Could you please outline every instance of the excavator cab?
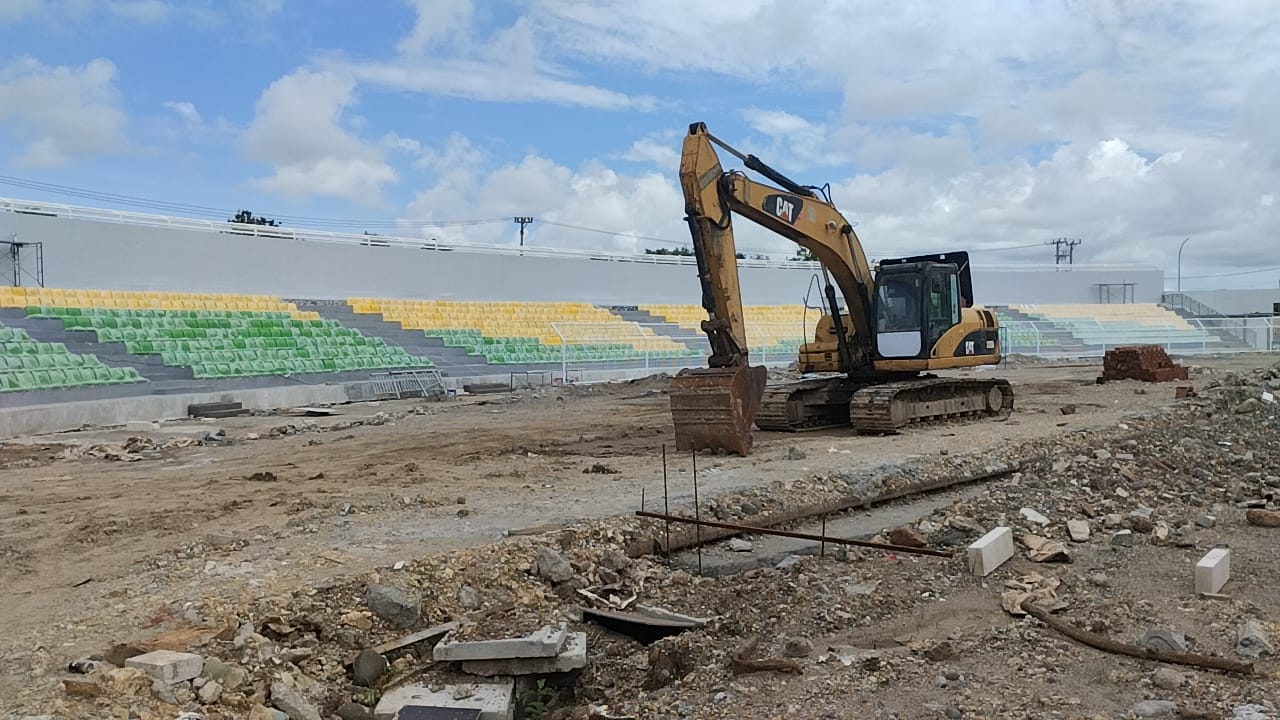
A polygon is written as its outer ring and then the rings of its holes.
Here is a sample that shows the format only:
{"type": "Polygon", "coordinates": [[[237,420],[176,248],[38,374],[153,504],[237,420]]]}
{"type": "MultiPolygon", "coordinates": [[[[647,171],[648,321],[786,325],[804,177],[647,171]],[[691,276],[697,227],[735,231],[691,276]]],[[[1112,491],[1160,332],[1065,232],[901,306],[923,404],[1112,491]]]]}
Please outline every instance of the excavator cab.
{"type": "Polygon", "coordinates": [[[927,359],[935,354],[934,350],[944,335],[961,323],[962,309],[972,304],[972,284],[969,272],[967,253],[959,252],[942,255],[921,256],[881,261],[877,275],[873,305],[876,356],[881,359],[927,359]]]}

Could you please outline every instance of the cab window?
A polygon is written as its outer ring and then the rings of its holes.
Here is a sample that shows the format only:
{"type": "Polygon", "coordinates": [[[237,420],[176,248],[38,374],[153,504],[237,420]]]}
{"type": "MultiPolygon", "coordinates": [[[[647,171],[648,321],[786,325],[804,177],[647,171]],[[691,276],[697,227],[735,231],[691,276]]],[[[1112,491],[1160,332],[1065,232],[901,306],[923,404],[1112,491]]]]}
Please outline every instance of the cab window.
{"type": "Polygon", "coordinates": [[[927,297],[930,347],[936,343],[940,337],[956,323],[955,315],[958,310],[958,294],[953,283],[955,274],[931,273],[927,278],[928,288],[927,297]]]}
{"type": "Polygon", "coordinates": [[[895,332],[916,331],[920,329],[920,310],[918,301],[920,296],[920,279],[917,275],[903,274],[882,276],[877,289],[877,332],[895,332]]]}

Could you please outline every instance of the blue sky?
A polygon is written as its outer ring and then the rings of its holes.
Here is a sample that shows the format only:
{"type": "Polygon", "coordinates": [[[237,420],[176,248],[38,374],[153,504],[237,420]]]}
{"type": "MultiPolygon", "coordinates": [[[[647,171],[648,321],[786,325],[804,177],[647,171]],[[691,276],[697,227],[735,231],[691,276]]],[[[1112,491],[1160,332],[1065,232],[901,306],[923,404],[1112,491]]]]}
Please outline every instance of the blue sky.
{"type": "MultiPolygon", "coordinates": [[[[628,1],[328,0],[0,0],[0,176],[212,208],[210,216],[244,207],[269,216],[343,219],[345,228],[477,242],[515,242],[513,215],[534,215],[530,243],[626,251],[688,242],[675,174],[681,133],[694,120],[806,183],[831,183],[837,205],[852,219],[873,257],[967,247],[978,262],[1021,263],[1050,261],[1049,237],[1079,237],[1081,262],[1155,264],[1173,271],[1178,243],[1189,235],[1183,273],[1214,276],[1279,265],[1280,112],[1280,4],[1260,1],[1139,3],[1105,0],[893,4],[855,1],[800,5],[782,0],[628,1]],[[439,227],[440,222],[500,219],[492,224],[439,227]]],[[[0,196],[122,207],[123,203],[0,183],[0,196]]],[[[738,233],[747,249],[785,256],[791,246],[743,222],[738,233]]],[[[1199,279],[1201,286],[1274,286],[1280,271],[1199,279]]]]}

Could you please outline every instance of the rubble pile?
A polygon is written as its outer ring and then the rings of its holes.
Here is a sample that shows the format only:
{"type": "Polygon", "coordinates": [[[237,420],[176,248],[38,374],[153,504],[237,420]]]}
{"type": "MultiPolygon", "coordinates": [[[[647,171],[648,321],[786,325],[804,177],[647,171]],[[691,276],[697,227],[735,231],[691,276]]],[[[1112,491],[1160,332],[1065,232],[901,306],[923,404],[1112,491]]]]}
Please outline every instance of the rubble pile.
{"type": "Polygon", "coordinates": [[[1162,347],[1157,345],[1121,346],[1105,352],[1104,359],[1104,369],[1099,382],[1132,379],[1148,382],[1167,382],[1175,380],[1187,380],[1189,375],[1186,367],[1175,364],[1162,347]]]}
{"type": "Polygon", "coordinates": [[[547,718],[939,717],[956,718],[1037,717],[1277,717],[1276,650],[1280,599],[1272,588],[1280,529],[1250,519],[1280,510],[1280,405],[1266,398],[1280,381],[1280,365],[1264,371],[1207,376],[1199,397],[1102,431],[1083,431],[1011,445],[997,454],[926,456],[891,470],[817,476],[702,500],[702,517],[751,521],[852,496],[871,497],[918,483],[1016,465],[1020,468],[901,528],[884,527],[921,536],[930,547],[957,549],[951,560],[830,546],[825,556],[794,556],[730,577],[703,577],[672,558],[627,555],[637,538],[654,537],[661,523],[633,516],[590,522],[403,563],[361,576],[242,601],[216,598],[172,608],[146,642],[104,637],[102,652],[91,658],[61,658],[54,643],[19,659],[32,671],[31,691],[8,699],[18,719],[31,716],[231,719],[367,718],[400,698],[479,703],[503,695],[514,708],[543,707],[547,718]],[[1257,676],[1232,675],[1112,655],[1077,644],[1018,609],[1027,597],[1071,625],[1120,642],[1256,662],[1257,676]],[[970,573],[963,548],[997,526],[1012,529],[1016,555],[983,578],[970,573]],[[1191,569],[1202,555],[1220,545],[1233,550],[1233,579],[1211,598],[1195,593],[1191,569]],[[645,618],[684,617],[660,640],[601,622],[610,612],[643,627],[645,618]],[[456,654],[468,642],[488,649],[489,658],[456,654]],[[531,637],[552,643],[544,654],[531,637]]]}

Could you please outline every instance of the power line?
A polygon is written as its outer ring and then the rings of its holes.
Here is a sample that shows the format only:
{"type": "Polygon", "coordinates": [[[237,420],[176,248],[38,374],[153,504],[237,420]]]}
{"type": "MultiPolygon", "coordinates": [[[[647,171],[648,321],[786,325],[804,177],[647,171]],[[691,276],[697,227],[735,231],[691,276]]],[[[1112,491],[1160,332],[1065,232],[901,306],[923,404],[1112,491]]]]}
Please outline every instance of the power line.
{"type": "Polygon", "coordinates": [[[1270,272],[1280,270],[1280,266],[1270,267],[1238,272],[1200,275],[1184,276],[1184,279],[1199,279],[1228,277],[1233,277],[1270,272]]]}

